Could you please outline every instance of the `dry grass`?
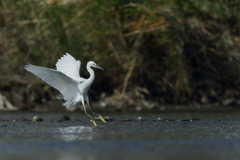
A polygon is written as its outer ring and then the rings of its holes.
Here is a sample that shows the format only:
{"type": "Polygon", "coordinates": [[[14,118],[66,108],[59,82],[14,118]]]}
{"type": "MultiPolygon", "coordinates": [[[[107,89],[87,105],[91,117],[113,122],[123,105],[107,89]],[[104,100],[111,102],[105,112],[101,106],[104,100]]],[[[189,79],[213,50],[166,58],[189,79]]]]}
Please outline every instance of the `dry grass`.
{"type": "Polygon", "coordinates": [[[154,98],[159,103],[200,104],[214,102],[222,103],[226,99],[239,100],[239,55],[240,27],[238,8],[239,4],[238,0],[216,1],[175,0],[125,1],[100,1],[96,0],[84,1],[77,0],[71,3],[64,1],[20,0],[16,2],[12,0],[0,0],[0,55],[0,89],[15,105],[22,104],[21,107],[27,104],[44,103],[55,100],[56,91],[23,70],[23,66],[27,63],[53,68],[57,59],[67,52],[82,61],[81,76],[89,77],[84,67],[89,60],[95,61],[107,71],[102,75],[98,74],[90,94],[94,101],[101,92],[105,92],[109,95],[129,95],[139,102],[154,98]]]}

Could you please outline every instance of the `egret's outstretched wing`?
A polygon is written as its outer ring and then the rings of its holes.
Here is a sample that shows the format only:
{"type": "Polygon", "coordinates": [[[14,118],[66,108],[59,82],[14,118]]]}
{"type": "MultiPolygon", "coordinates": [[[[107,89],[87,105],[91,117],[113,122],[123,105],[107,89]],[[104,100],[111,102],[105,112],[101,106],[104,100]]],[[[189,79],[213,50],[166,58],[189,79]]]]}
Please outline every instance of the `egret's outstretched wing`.
{"type": "Polygon", "coordinates": [[[53,87],[60,91],[64,98],[64,100],[70,102],[65,104],[71,104],[72,101],[75,100],[76,96],[77,96],[77,92],[80,92],[78,88],[78,82],[69,77],[63,73],[59,71],[43,67],[36,66],[34,65],[28,64],[23,68],[30,72],[34,74],[46,82],[53,87]]]}
{"type": "Polygon", "coordinates": [[[71,54],[66,53],[66,55],[65,55],[59,59],[57,63],[56,62],[56,67],[58,71],[60,71],[68,76],[73,79],[77,81],[81,81],[82,79],[79,74],[81,62],[70,55],[71,54]]]}

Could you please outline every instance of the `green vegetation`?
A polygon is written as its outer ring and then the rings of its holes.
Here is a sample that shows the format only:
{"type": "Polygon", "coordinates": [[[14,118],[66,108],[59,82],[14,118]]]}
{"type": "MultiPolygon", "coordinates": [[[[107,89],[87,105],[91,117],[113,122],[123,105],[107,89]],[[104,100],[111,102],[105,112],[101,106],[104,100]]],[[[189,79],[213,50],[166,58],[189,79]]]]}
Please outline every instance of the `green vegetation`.
{"type": "Polygon", "coordinates": [[[106,92],[115,103],[129,104],[127,96],[132,98],[136,104],[142,104],[144,100],[151,99],[163,104],[189,104],[193,105],[216,102],[223,103],[227,98],[236,101],[240,98],[239,90],[240,82],[240,12],[240,0],[220,0],[216,1],[204,0],[199,1],[193,0],[134,0],[130,1],[124,0],[111,0],[107,1],[95,0],[68,0],[59,1],[49,0],[0,0],[0,75],[0,91],[16,105],[21,107],[56,99],[57,92],[40,80],[23,70],[24,65],[28,63],[53,68],[58,58],[67,52],[82,61],[81,73],[82,77],[89,77],[84,65],[91,59],[105,69],[104,73],[97,73],[98,78],[89,93],[94,101],[102,92],[106,92]]]}

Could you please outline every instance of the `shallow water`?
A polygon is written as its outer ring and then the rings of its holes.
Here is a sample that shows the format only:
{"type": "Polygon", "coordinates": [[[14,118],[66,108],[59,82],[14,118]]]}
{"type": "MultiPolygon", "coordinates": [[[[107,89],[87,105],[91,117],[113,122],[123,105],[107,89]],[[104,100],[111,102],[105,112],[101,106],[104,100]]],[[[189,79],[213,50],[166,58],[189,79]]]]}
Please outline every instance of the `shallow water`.
{"type": "Polygon", "coordinates": [[[85,115],[80,113],[40,113],[18,112],[9,113],[7,112],[0,112],[0,159],[59,159],[63,160],[72,159],[81,159],[85,160],[89,159],[93,160],[98,159],[112,159],[116,160],[121,159],[141,160],[149,158],[154,159],[239,159],[240,153],[240,112],[214,113],[150,113],[124,114],[102,113],[102,117],[109,116],[115,120],[107,123],[97,121],[98,127],[93,127],[93,125],[85,115]],[[36,115],[44,119],[42,122],[35,122],[29,121],[36,115]],[[67,115],[72,119],[68,121],[58,122],[63,115],[67,115]],[[169,121],[155,121],[158,117],[167,119],[169,121]],[[189,121],[193,117],[201,120],[189,121]],[[142,121],[136,120],[140,116],[142,117],[142,121]]]}

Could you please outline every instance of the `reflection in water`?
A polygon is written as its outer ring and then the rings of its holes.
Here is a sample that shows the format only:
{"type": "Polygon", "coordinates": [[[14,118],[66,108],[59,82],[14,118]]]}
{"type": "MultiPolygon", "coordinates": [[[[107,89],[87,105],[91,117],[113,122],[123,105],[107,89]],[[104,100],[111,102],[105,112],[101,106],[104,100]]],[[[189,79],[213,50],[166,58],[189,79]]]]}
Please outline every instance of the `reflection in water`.
{"type": "Polygon", "coordinates": [[[61,134],[60,133],[59,138],[65,141],[69,141],[82,140],[92,140],[93,138],[93,127],[79,126],[73,126],[69,127],[61,127],[60,126],[59,131],[61,134]]]}

